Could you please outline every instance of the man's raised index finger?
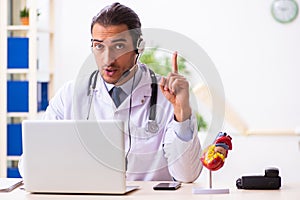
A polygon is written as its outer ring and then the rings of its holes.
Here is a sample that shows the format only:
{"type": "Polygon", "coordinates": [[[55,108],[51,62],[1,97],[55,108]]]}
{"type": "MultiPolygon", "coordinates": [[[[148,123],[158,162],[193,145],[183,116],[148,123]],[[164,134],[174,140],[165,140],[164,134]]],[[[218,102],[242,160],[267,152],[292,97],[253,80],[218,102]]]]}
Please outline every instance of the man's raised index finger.
{"type": "Polygon", "coordinates": [[[178,73],[177,57],[177,52],[176,50],[173,54],[172,63],[172,72],[174,73],[178,73]]]}

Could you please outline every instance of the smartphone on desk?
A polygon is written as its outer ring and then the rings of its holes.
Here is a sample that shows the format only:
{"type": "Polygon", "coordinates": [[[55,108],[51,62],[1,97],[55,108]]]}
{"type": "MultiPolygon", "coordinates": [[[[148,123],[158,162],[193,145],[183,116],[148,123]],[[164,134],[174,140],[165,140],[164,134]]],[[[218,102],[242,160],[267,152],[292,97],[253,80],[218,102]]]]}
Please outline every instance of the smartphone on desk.
{"type": "Polygon", "coordinates": [[[178,189],[181,185],[181,183],[177,182],[168,182],[170,183],[164,182],[166,183],[160,183],[154,186],[153,189],[156,190],[174,190],[178,189]]]}

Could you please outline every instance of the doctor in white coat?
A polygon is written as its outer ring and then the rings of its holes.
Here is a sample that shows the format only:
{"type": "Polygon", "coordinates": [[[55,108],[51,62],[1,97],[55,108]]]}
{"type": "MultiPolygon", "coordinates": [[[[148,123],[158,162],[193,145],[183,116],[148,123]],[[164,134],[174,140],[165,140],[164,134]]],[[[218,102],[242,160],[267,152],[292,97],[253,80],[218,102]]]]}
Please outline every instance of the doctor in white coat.
{"type": "Polygon", "coordinates": [[[173,54],[172,72],[167,77],[151,76],[151,72],[145,65],[138,62],[138,58],[143,49],[143,45],[140,19],[132,9],[118,3],[114,3],[101,10],[92,20],[91,29],[93,54],[98,67],[93,76],[87,77],[79,84],[72,82],[65,84],[56,94],[50,102],[43,119],[63,120],[70,119],[91,119],[104,120],[119,119],[126,122],[126,151],[128,155],[127,180],[162,181],[194,182],[201,173],[202,167],[200,160],[201,147],[197,134],[197,122],[189,103],[189,82],[177,72],[177,52],[173,54]],[[157,80],[159,90],[155,91],[150,85],[157,80]],[[155,119],[148,118],[154,105],[155,109],[155,119]],[[155,95],[156,105],[150,103],[155,95]],[[116,87],[118,91],[117,98],[113,92],[116,87]],[[92,87],[91,93],[87,97],[87,90],[92,87]],[[155,125],[149,128],[149,123],[155,125]]]}

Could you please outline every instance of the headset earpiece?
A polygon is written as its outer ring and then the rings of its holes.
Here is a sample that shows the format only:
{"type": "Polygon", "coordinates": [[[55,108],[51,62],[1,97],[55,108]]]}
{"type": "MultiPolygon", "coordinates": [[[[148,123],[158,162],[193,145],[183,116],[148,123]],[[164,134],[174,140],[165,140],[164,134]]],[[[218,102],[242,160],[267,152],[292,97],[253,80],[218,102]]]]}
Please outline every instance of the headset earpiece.
{"type": "Polygon", "coordinates": [[[138,41],[137,39],[136,53],[139,54],[143,53],[143,52],[145,48],[145,42],[142,37],[139,37],[138,41]]]}

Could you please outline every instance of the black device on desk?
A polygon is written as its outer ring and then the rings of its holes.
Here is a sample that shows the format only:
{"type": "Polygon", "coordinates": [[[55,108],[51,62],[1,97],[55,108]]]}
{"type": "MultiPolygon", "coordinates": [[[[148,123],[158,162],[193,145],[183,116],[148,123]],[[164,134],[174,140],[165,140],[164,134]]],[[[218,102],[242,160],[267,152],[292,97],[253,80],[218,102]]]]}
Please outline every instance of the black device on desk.
{"type": "Polygon", "coordinates": [[[236,185],[238,189],[279,189],[281,186],[281,178],[279,175],[279,170],[276,168],[269,168],[265,169],[265,175],[263,176],[243,176],[236,181],[236,185]]]}
{"type": "Polygon", "coordinates": [[[167,183],[168,182],[164,183],[160,183],[154,186],[153,189],[156,190],[174,190],[178,189],[181,185],[181,183],[177,182],[173,182],[167,183]]]}

